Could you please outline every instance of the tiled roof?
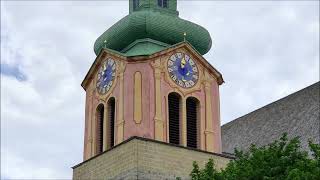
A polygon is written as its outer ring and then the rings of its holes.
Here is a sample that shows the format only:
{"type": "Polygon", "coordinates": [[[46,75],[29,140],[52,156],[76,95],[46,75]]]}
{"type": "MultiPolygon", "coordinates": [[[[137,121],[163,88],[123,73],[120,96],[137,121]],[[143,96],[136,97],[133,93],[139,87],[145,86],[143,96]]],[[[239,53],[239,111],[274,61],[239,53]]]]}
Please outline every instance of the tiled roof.
{"type": "Polygon", "coordinates": [[[314,84],[288,96],[263,107],[248,114],[234,120],[222,126],[221,130],[222,134],[222,148],[223,152],[233,153],[236,147],[243,150],[248,150],[251,144],[255,144],[259,146],[266,145],[281,137],[282,133],[287,132],[290,139],[299,135],[300,138],[302,149],[308,150],[308,140],[310,139],[315,143],[320,143],[320,101],[319,97],[320,91],[320,83],[318,82],[314,84]]]}
{"type": "Polygon", "coordinates": [[[148,1],[142,1],[144,3],[139,5],[147,5],[139,8],[120,20],[108,29],[95,41],[94,50],[97,56],[103,47],[117,51],[121,51],[136,40],[149,38],[158,41],[171,45],[184,41],[184,38],[199,52],[203,55],[210,50],[212,41],[209,32],[204,28],[192,22],[179,18],[178,13],[169,13],[168,8],[159,8],[155,5],[148,5],[148,1]],[[187,36],[183,36],[185,32],[187,36]]]}

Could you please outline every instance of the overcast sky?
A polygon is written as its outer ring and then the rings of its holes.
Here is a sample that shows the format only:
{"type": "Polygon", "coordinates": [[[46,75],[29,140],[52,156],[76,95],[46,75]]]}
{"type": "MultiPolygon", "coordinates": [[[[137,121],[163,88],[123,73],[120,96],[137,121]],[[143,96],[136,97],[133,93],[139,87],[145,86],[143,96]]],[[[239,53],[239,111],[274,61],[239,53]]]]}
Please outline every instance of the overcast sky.
{"type": "MultiPolygon", "coordinates": [[[[72,166],[82,162],[84,121],[84,110],[85,94],[80,84],[96,56],[93,51],[93,44],[97,37],[113,24],[128,14],[128,1],[97,1],[93,2],[75,1],[64,2],[50,1],[43,2],[1,1],[1,142],[1,178],[72,178],[72,166]]],[[[222,73],[226,83],[220,86],[221,102],[221,121],[225,123],[241,116],[314,83],[319,81],[319,1],[292,1],[282,2],[270,1],[266,2],[240,1],[178,1],[178,8],[181,17],[201,25],[210,31],[213,41],[213,47],[204,57],[222,73]]]]}

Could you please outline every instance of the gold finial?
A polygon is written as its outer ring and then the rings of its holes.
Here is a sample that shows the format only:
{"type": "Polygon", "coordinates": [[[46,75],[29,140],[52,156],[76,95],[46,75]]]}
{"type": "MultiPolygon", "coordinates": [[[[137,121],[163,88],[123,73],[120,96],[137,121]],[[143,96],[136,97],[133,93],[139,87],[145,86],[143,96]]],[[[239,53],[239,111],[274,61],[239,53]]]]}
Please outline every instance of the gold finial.
{"type": "Polygon", "coordinates": [[[183,35],[184,35],[184,41],[186,41],[186,37],[187,33],[185,31],[183,35]]]}
{"type": "Polygon", "coordinates": [[[107,40],[104,40],[104,48],[106,48],[106,46],[107,40]]]}

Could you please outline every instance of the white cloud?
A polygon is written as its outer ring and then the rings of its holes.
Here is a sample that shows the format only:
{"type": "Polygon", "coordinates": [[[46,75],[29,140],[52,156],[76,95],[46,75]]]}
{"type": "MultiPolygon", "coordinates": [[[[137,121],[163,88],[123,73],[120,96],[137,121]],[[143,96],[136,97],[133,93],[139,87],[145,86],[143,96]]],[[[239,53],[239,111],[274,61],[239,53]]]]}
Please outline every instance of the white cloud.
{"type": "MultiPolygon", "coordinates": [[[[305,87],[319,80],[319,29],[316,28],[319,26],[319,13],[318,8],[319,2],[294,2],[256,1],[236,2],[232,1],[220,2],[213,2],[208,1],[201,3],[193,3],[192,7],[198,11],[181,11],[181,16],[189,20],[197,23],[207,28],[213,38],[213,46],[210,52],[204,56],[222,73],[226,83],[222,85],[220,91],[221,99],[221,109],[222,123],[225,123],[305,87]],[[198,10],[202,10],[200,14],[198,10]]],[[[181,9],[189,9],[189,1],[183,1],[179,4],[181,9]]]]}
{"type": "MultiPolygon", "coordinates": [[[[6,151],[2,153],[5,155],[2,160],[4,162],[1,162],[2,166],[9,167],[11,168],[5,169],[4,168],[4,172],[2,172],[3,177],[6,177],[6,179],[46,179],[61,178],[61,176],[57,176],[57,174],[61,174],[61,172],[58,172],[53,169],[55,168],[49,167],[40,167],[34,166],[25,160],[20,157],[13,154],[9,151],[6,151]]],[[[67,173],[64,177],[68,177],[67,173]]]]}
{"type": "MultiPolygon", "coordinates": [[[[1,2],[1,62],[17,67],[27,77],[27,81],[20,81],[13,77],[1,75],[1,135],[2,169],[4,177],[15,178],[71,178],[72,171],[70,167],[82,161],[83,144],[84,102],[85,96],[80,84],[95,58],[93,50],[93,44],[95,40],[101,33],[128,13],[128,1],[61,2],[55,1],[1,2]]],[[[189,1],[178,1],[178,8],[181,17],[201,25],[208,29],[213,39],[213,46],[210,52],[204,56],[223,74],[226,83],[220,87],[222,123],[224,123],[298,90],[319,80],[319,20],[318,2],[263,2],[243,1],[239,2],[205,1],[201,2],[189,1]]]]}

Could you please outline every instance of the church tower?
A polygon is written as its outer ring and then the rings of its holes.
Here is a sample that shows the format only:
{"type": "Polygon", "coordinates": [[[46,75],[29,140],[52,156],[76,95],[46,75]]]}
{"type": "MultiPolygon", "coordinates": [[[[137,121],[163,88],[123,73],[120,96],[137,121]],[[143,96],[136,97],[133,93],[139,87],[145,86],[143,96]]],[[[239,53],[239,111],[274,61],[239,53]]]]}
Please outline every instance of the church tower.
{"type": "Polygon", "coordinates": [[[120,20],[103,33],[96,41],[94,45],[94,50],[97,56],[81,84],[86,92],[85,115],[84,160],[87,160],[108,150],[134,136],[150,139],[179,146],[192,148],[208,152],[221,153],[220,117],[219,96],[219,87],[223,82],[222,75],[202,56],[210,50],[212,41],[210,35],[206,29],[196,24],[180,18],[177,9],[177,0],[129,0],[129,14],[120,20]]]}

